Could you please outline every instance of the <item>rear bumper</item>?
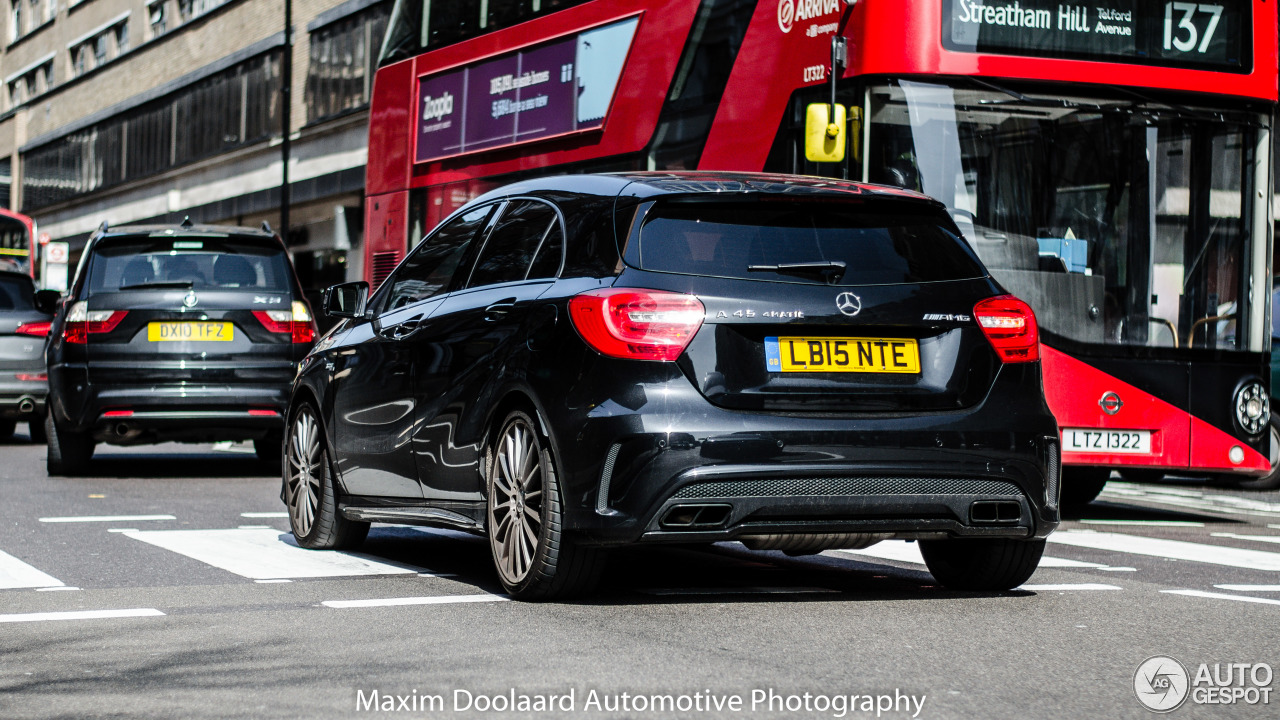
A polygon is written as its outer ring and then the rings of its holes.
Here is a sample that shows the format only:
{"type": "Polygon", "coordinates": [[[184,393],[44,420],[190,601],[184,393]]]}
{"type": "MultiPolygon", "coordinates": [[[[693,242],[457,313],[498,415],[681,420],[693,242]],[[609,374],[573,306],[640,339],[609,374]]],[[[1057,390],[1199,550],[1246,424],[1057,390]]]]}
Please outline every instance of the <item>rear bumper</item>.
{"type": "Polygon", "coordinates": [[[169,441],[203,442],[208,441],[258,439],[283,431],[289,391],[288,385],[268,384],[208,384],[92,385],[76,379],[77,372],[83,377],[83,369],[63,368],[52,373],[54,391],[51,397],[53,411],[60,424],[74,431],[90,433],[96,441],[117,444],[146,444],[169,441]]]}

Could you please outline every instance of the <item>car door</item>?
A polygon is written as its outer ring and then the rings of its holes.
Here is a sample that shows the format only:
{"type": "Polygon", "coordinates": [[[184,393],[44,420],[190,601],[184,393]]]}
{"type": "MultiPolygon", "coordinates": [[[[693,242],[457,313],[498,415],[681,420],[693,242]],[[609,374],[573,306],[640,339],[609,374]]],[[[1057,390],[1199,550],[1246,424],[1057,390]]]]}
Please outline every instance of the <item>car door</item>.
{"type": "Polygon", "coordinates": [[[465,287],[448,296],[415,338],[416,368],[415,389],[421,420],[416,439],[419,476],[427,499],[472,501],[482,499],[482,442],[487,411],[498,399],[495,395],[513,378],[523,372],[529,332],[537,322],[555,321],[554,308],[540,308],[536,300],[552,285],[562,263],[564,228],[559,212],[549,203],[531,199],[514,199],[505,206],[480,251],[465,287]]]}
{"type": "Polygon", "coordinates": [[[438,308],[454,282],[454,276],[475,239],[482,236],[495,207],[489,204],[448,221],[425,239],[394,272],[370,303],[372,319],[351,330],[347,341],[326,352],[334,388],[334,430],[336,457],[347,493],[355,495],[402,497],[421,497],[413,444],[415,423],[419,415],[414,394],[414,354],[408,341],[438,308]]]}

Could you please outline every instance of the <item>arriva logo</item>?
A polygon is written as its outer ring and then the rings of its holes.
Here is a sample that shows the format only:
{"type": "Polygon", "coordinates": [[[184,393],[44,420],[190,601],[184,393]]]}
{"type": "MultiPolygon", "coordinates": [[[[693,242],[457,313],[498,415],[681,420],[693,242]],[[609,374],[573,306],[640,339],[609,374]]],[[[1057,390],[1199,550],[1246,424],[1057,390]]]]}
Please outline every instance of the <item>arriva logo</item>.
{"type": "Polygon", "coordinates": [[[842,0],[780,0],[778,7],[778,24],[783,33],[789,33],[796,22],[809,20],[838,11],[842,0]]]}

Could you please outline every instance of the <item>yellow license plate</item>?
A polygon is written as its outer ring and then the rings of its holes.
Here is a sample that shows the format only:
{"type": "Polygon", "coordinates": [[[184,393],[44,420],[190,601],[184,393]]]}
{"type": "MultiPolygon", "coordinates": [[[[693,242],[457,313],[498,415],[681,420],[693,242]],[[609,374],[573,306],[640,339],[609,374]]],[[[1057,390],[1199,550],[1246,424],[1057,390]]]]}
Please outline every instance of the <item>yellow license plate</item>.
{"type": "Polygon", "coordinates": [[[234,338],[234,325],[229,322],[150,322],[148,326],[148,341],[155,342],[171,341],[200,342],[231,342],[234,338]]]}
{"type": "Polygon", "coordinates": [[[850,372],[915,374],[920,372],[918,343],[915,339],[850,337],[769,337],[764,339],[767,369],[772,372],[850,372]]]}

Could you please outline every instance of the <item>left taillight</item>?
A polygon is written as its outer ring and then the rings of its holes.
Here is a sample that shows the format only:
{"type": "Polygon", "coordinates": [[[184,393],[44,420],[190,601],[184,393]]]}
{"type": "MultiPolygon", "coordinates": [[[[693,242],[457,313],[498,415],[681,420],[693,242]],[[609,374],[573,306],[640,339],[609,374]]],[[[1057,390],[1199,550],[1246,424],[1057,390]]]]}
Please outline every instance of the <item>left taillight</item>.
{"type": "Polygon", "coordinates": [[[1007,363],[1030,362],[1040,360],[1038,329],[1033,311],[1027,303],[1011,295],[1002,295],[978,302],[973,309],[974,317],[1002,361],[1007,363]]]}
{"type": "Polygon", "coordinates": [[[78,301],[70,306],[64,323],[63,336],[65,342],[76,344],[87,344],[89,335],[96,334],[110,333],[120,324],[127,315],[128,311],[114,310],[99,310],[89,311],[85,301],[78,301]]]}
{"type": "Polygon", "coordinates": [[[300,301],[293,301],[290,310],[279,310],[253,311],[253,314],[268,332],[282,334],[286,333],[290,334],[292,343],[310,343],[316,338],[316,328],[306,304],[300,301]]]}
{"type": "Polygon", "coordinates": [[[640,289],[611,288],[582,293],[570,299],[569,310],[573,325],[588,344],[603,355],[617,358],[671,362],[678,359],[701,326],[705,315],[704,305],[694,296],[670,292],[640,289]]]}
{"type": "Polygon", "coordinates": [[[40,337],[46,337],[51,327],[51,321],[39,321],[37,322],[24,323],[15,328],[15,333],[19,334],[40,337]]]}

